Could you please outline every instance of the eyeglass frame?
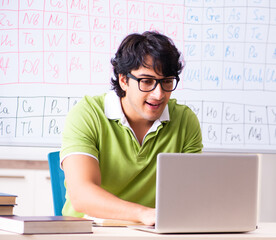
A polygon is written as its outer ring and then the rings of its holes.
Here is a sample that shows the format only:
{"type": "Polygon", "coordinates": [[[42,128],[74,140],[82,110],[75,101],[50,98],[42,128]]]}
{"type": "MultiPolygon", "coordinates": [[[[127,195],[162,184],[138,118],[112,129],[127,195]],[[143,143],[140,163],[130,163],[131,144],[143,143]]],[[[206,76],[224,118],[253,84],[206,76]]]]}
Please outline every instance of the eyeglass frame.
{"type": "Polygon", "coordinates": [[[126,77],[130,78],[137,81],[138,83],[138,87],[141,92],[150,92],[154,90],[157,86],[160,83],[162,90],[166,92],[170,92],[174,91],[177,87],[179,82],[180,81],[179,76],[174,76],[174,79],[176,79],[176,83],[175,87],[171,90],[166,90],[164,89],[162,84],[162,80],[165,80],[169,77],[160,79],[150,78],[142,77],[144,78],[138,78],[133,75],[129,72],[130,73],[127,73],[126,77]],[[143,90],[141,90],[140,85],[140,81],[144,79],[148,79],[155,80],[155,84],[153,88],[152,89],[147,91],[143,90]]]}

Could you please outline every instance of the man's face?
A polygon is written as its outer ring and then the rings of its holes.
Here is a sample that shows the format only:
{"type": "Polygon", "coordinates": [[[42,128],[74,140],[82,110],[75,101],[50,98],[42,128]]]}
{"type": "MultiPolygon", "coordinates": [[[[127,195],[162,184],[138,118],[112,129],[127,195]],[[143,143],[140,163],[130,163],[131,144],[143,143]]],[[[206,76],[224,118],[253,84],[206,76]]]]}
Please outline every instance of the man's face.
{"type": "MultiPolygon", "coordinates": [[[[124,112],[130,123],[133,122],[141,121],[146,123],[153,122],[158,119],[161,115],[171,96],[171,92],[167,92],[163,91],[159,83],[154,90],[149,92],[143,92],[139,90],[138,83],[136,80],[130,78],[126,82],[126,76],[120,75],[120,84],[122,89],[126,92],[126,96],[121,99],[122,105],[124,112]]],[[[131,71],[131,74],[138,78],[150,78],[161,79],[165,77],[157,74],[152,67],[147,68],[142,66],[139,69],[131,71]]],[[[149,56],[146,61],[148,66],[152,66],[152,60],[149,56]]]]}

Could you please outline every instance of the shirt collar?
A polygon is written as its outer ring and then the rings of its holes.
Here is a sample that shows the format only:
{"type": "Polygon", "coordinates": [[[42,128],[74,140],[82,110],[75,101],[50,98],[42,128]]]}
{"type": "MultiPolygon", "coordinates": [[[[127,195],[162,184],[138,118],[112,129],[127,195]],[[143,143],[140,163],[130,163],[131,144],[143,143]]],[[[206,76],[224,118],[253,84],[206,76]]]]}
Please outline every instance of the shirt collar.
{"type": "MultiPolygon", "coordinates": [[[[109,119],[113,120],[117,119],[122,121],[120,122],[124,125],[127,121],[122,109],[121,104],[120,98],[118,97],[114,91],[111,91],[107,93],[105,97],[105,104],[104,102],[105,107],[104,109],[106,117],[109,119]]],[[[167,104],[162,114],[158,120],[155,121],[161,122],[166,121],[170,121],[170,119],[168,106],[167,104]]]]}

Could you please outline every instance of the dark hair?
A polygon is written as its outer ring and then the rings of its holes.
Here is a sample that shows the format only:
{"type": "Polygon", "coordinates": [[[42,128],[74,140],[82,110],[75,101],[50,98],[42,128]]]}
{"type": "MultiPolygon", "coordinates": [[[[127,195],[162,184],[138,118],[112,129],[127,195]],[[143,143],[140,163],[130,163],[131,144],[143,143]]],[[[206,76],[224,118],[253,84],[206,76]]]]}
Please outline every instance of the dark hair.
{"type": "Polygon", "coordinates": [[[115,90],[116,94],[120,97],[125,97],[125,92],[121,88],[119,84],[119,74],[127,75],[132,69],[137,70],[140,66],[149,67],[146,63],[146,57],[151,56],[153,60],[153,68],[156,73],[160,73],[164,76],[177,76],[181,73],[183,66],[182,62],[180,60],[180,53],[175,46],[171,39],[166,36],[156,32],[148,31],[141,34],[135,33],[129,35],[123,40],[118,49],[116,53],[114,58],[111,59],[111,64],[113,65],[113,69],[115,78],[111,78],[112,89],[115,90]]]}

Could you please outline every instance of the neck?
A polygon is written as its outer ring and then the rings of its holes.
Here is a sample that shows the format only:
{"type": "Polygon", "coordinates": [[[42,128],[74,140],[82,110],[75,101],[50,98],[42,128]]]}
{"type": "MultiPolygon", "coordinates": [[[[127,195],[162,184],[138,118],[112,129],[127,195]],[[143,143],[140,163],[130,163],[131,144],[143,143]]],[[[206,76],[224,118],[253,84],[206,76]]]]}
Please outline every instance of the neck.
{"type": "Polygon", "coordinates": [[[132,122],[132,121],[128,119],[128,121],[138,140],[141,146],[143,141],[143,140],[146,134],[149,130],[151,127],[153,123],[154,122],[148,122],[146,123],[142,121],[138,122],[132,122]]]}
{"type": "Polygon", "coordinates": [[[155,122],[145,119],[141,118],[137,118],[134,113],[129,112],[125,111],[128,109],[125,105],[123,99],[121,99],[121,103],[122,109],[127,119],[130,126],[134,132],[140,144],[142,144],[142,142],[146,134],[153,124],[155,122]]]}

